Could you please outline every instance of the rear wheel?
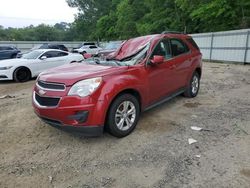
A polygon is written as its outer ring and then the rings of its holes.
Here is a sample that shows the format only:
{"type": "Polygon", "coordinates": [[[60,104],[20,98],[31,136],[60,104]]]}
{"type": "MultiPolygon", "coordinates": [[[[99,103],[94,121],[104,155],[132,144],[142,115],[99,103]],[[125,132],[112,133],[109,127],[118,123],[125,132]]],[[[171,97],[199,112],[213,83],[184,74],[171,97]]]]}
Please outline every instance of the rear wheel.
{"type": "Polygon", "coordinates": [[[139,119],[140,109],[139,103],[137,98],[130,94],[123,94],[115,99],[111,105],[108,115],[107,122],[107,128],[110,134],[111,134],[116,137],[120,137],[118,138],[124,137],[130,134],[134,129],[139,119]]]}
{"type": "Polygon", "coordinates": [[[30,69],[28,69],[24,67],[19,67],[21,68],[18,68],[14,71],[13,76],[14,80],[17,82],[25,82],[29,80],[30,80],[31,76],[31,74],[29,70],[30,69]]]}
{"type": "Polygon", "coordinates": [[[199,91],[200,85],[200,75],[196,72],[194,72],[192,77],[190,81],[186,91],[184,92],[184,96],[187,97],[191,98],[196,97],[199,91]]]}

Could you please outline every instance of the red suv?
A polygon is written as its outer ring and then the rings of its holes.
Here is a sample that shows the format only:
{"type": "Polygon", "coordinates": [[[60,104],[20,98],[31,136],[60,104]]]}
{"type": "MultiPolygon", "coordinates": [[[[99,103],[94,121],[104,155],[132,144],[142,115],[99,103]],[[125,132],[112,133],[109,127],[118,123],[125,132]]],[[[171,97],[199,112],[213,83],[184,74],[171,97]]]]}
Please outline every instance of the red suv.
{"type": "Polygon", "coordinates": [[[144,36],[127,40],[108,60],[91,59],[81,63],[75,63],[52,69],[39,75],[33,93],[33,104],[35,112],[42,120],[51,125],[65,129],[71,129],[83,132],[87,135],[100,135],[104,128],[111,134],[117,137],[124,137],[131,133],[134,129],[139,119],[140,113],[183,93],[187,97],[194,97],[198,94],[202,68],[201,54],[198,47],[190,36],[182,34],[172,33],[159,34],[144,36]]]}

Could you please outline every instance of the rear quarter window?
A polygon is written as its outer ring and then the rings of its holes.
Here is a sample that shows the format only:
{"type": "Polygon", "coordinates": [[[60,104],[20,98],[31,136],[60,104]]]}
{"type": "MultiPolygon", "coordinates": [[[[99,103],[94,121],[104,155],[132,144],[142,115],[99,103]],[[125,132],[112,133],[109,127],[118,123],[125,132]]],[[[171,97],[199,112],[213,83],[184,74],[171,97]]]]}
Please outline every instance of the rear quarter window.
{"type": "Polygon", "coordinates": [[[187,38],[187,41],[196,49],[200,51],[199,47],[198,46],[194,40],[192,39],[194,38],[187,38]]]}

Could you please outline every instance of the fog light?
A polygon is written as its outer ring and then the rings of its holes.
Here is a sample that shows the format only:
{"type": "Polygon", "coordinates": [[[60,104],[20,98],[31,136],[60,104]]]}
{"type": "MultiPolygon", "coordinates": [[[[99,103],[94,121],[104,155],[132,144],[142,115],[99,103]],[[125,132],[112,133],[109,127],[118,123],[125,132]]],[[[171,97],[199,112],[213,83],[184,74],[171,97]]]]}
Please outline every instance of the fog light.
{"type": "Polygon", "coordinates": [[[77,114],[69,116],[68,118],[72,120],[75,120],[79,123],[83,123],[87,121],[88,115],[89,112],[87,111],[80,111],[76,112],[76,113],[77,114]]]}

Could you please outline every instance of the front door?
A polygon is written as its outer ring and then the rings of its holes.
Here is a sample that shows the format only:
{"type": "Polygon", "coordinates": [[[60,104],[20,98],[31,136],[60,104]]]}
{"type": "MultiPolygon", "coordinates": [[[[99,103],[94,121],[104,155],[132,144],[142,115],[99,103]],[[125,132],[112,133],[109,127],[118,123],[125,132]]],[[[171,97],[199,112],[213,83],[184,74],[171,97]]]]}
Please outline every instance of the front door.
{"type": "Polygon", "coordinates": [[[163,39],[156,45],[151,55],[150,54],[150,59],[151,59],[156,55],[164,56],[164,62],[160,64],[154,65],[148,64],[146,68],[146,69],[148,76],[147,75],[148,83],[148,99],[149,105],[154,103],[162,99],[173,91],[173,85],[175,81],[174,82],[173,74],[174,70],[173,70],[171,62],[172,56],[170,48],[169,40],[167,39],[163,39]]]}
{"type": "Polygon", "coordinates": [[[58,51],[50,51],[46,52],[40,57],[39,72],[41,72],[49,69],[52,68],[62,65],[65,63],[65,57],[64,59],[61,55],[62,52],[58,51]],[[41,58],[43,57],[46,57],[46,59],[41,58]]]}

